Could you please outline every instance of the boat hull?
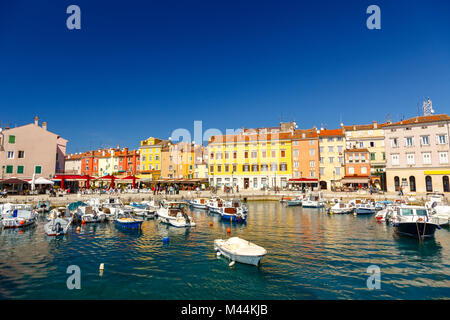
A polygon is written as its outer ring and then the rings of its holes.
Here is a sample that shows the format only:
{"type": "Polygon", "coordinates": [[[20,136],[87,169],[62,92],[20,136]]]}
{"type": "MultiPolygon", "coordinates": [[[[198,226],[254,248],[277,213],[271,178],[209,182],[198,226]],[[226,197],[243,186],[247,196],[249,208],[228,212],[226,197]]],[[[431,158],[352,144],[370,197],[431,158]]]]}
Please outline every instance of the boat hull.
{"type": "Polygon", "coordinates": [[[221,214],[222,221],[223,220],[230,221],[238,223],[242,223],[246,222],[247,218],[247,217],[238,216],[233,214],[221,214]]]}
{"type": "Polygon", "coordinates": [[[429,238],[433,237],[438,225],[434,224],[421,222],[401,222],[399,223],[393,223],[394,231],[398,234],[416,238],[429,238]]]}
{"type": "Polygon", "coordinates": [[[140,229],[143,221],[124,222],[123,222],[116,220],[114,221],[116,225],[124,228],[131,229],[140,229]]]}
{"type": "Polygon", "coordinates": [[[374,209],[362,208],[357,208],[355,212],[358,215],[368,215],[376,213],[374,209]]]}

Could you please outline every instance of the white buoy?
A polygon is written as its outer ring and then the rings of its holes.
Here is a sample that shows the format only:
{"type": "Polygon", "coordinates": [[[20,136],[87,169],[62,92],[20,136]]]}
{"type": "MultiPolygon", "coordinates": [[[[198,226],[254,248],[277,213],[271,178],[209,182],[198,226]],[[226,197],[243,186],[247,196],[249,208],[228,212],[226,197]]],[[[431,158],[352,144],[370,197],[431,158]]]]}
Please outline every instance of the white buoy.
{"type": "Polygon", "coordinates": [[[101,263],[99,269],[100,270],[104,270],[104,263],[101,263]]]}
{"type": "Polygon", "coordinates": [[[221,256],[221,253],[219,252],[216,253],[218,258],[219,257],[221,256]]]}
{"type": "Polygon", "coordinates": [[[236,261],[232,261],[229,265],[229,267],[230,267],[234,266],[235,262],[236,261]]]}

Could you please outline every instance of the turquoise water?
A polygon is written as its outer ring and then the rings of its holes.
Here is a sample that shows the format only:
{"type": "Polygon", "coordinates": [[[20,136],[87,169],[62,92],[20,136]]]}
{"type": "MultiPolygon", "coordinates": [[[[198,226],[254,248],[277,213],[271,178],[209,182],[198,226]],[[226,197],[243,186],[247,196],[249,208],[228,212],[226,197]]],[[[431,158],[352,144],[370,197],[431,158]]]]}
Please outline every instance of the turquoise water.
{"type": "Polygon", "coordinates": [[[44,220],[36,227],[24,230],[2,230],[0,238],[0,297],[4,299],[266,299],[450,299],[450,229],[437,230],[434,239],[420,243],[414,239],[397,237],[390,226],[377,223],[373,216],[357,217],[350,215],[328,215],[322,211],[297,207],[283,207],[277,202],[249,202],[249,217],[247,225],[238,225],[222,222],[217,215],[209,215],[202,211],[192,211],[197,227],[190,229],[179,229],[160,224],[153,220],[145,221],[141,232],[123,230],[110,223],[83,226],[80,234],[74,229],[66,236],[57,239],[44,236],[44,220]],[[226,229],[231,227],[231,236],[239,236],[266,248],[268,252],[259,268],[237,263],[230,269],[228,260],[216,257],[213,246],[214,239],[227,237],[226,229]],[[67,290],[66,281],[69,276],[66,272],[68,265],[79,265],[81,272],[81,289],[67,290]],[[367,268],[371,265],[378,265],[381,271],[381,289],[367,289],[367,268]],[[103,275],[99,275],[99,263],[106,265],[103,275]],[[170,236],[170,243],[164,245],[161,238],[170,236]]]}

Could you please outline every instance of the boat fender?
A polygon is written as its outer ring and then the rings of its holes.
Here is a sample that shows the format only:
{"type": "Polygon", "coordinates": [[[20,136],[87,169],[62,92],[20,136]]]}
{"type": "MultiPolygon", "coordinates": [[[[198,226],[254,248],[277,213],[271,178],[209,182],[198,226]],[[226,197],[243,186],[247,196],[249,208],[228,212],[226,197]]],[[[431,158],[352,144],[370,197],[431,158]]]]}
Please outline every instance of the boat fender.
{"type": "Polygon", "coordinates": [[[221,255],[221,254],[218,250],[217,253],[216,252],[218,259],[221,255]]]}
{"type": "Polygon", "coordinates": [[[229,267],[233,267],[235,263],[235,261],[232,261],[229,265],[229,267]]]}
{"type": "Polygon", "coordinates": [[[229,228],[227,228],[227,233],[231,233],[231,229],[229,228]]]}
{"type": "Polygon", "coordinates": [[[168,243],[170,240],[170,238],[168,237],[164,237],[163,239],[163,243],[168,243]]]}

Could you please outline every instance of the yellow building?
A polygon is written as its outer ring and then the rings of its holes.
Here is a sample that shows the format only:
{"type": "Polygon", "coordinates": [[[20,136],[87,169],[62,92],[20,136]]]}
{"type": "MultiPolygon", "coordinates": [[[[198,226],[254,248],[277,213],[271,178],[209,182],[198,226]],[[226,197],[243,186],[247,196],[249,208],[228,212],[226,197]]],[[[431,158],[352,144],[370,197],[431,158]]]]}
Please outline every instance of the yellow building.
{"type": "Polygon", "coordinates": [[[346,148],[345,136],[343,129],[330,129],[332,130],[322,129],[319,134],[319,172],[321,189],[332,190],[338,185],[337,181],[341,179],[345,175],[344,152],[346,148]]]}
{"type": "Polygon", "coordinates": [[[161,166],[162,148],[168,145],[169,141],[152,137],[141,141],[139,149],[140,149],[140,178],[150,178],[154,180],[159,178],[161,175],[161,166]]]}
{"type": "Polygon", "coordinates": [[[280,127],[256,129],[244,129],[242,133],[230,135],[214,136],[211,137],[208,145],[208,161],[210,185],[219,187],[228,186],[239,187],[239,189],[260,189],[264,187],[275,188],[285,188],[292,174],[291,143],[291,138],[295,129],[295,123],[282,123],[280,127]]]}

